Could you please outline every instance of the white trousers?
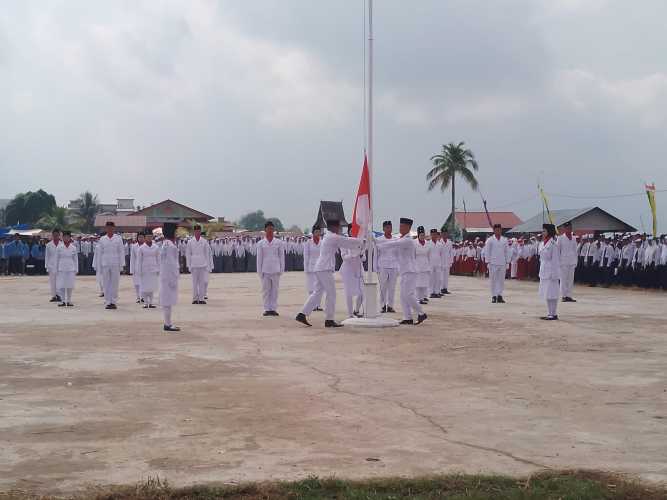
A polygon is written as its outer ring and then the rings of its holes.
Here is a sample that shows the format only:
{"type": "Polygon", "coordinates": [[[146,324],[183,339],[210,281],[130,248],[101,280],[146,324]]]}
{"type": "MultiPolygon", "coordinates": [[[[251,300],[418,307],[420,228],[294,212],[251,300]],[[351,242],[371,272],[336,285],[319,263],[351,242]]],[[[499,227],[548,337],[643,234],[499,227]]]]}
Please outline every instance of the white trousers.
{"type": "Polygon", "coordinates": [[[413,311],[417,312],[419,315],[423,314],[423,310],[416,296],[416,291],[417,273],[405,273],[401,275],[400,290],[400,296],[403,318],[405,320],[413,319],[413,311]]]}
{"type": "Polygon", "coordinates": [[[206,289],[208,278],[208,267],[195,267],[190,269],[192,279],[193,295],[193,301],[203,301],[206,294],[206,289]]]}
{"type": "Polygon", "coordinates": [[[56,282],[57,272],[55,271],[50,271],[48,274],[49,285],[50,289],[51,297],[55,297],[57,294],[56,286],[56,282]]]}
{"type": "Polygon", "coordinates": [[[150,291],[152,292],[144,292],[142,293],[142,297],[146,305],[150,305],[154,304],[154,292],[150,291]]]}
{"type": "Polygon", "coordinates": [[[167,326],[172,326],[172,306],[162,306],[163,312],[164,325],[167,326]]]}
{"type": "Polygon", "coordinates": [[[560,284],[561,297],[571,297],[574,283],[574,279],[575,271],[576,266],[567,265],[569,266],[561,266],[560,269],[561,273],[560,284]]]}
{"type": "Polygon", "coordinates": [[[393,308],[394,304],[396,285],[398,277],[398,270],[394,268],[381,268],[378,274],[380,289],[380,306],[388,306],[393,308]]]}
{"type": "Polygon", "coordinates": [[[510,272],[510,276],[511,278],[515,278],[517,277],[518,267],[518,260],[513,260],[512,262],[511,260],[510,272]]]}
{"type": "Polygon", "coordinates": [[[279,286],[281,274],[279,273],[262,273],[260,276],[262,287],[262,291],[264,311],[277,311],[278,298],[279,286]]]}
{"type": "MultiPolygon", "coordinates": [[[[306,283],[307,297],[311,297],[310,296],[315,290],[315,288],[317,280],[314,272],[305,272],[306,278],[306,283]]],[[[318,303],[316,307],[321,307],[321,303],[318,303]]]]}
{"type": "Polygon", "coordinates": [[[72,288],[67,288],[59,290],[58,289],[58,294],[61,298],[61,302],[67,303],[71,303],[72,294],[73,290],[72,288]]]}
{"type": "Polygon", "coordinates": [[[104,292],[105,305],[114,304],[118,301],[118,294],[120,270],[120,266],[104,266],[102,269],[102,281],[104,292]]]}
{"type": "Polygon", "coordinates": [[[443,270],[440,266],[435,268],[432,268],[430,278],[430,294],[439,294],[444,287],[442,285],[442,278],[443,270]]]}
{"type": "Polygon", "coordinates": [[[308,299],[301,312],[308,317],[316,307],[321,303],[322,295],[326,295],[325,302],[325,320],[334,320],[335,316],[336,296],[335,280],[333,271],[321,271],[315,273],[316,280],[315,289],[308,299]]]}
{"type": "Polygon", "coordinates": [[[443,290],[448,290],[448,284],[450,273],[451,266],[445,266],[442,270],[442,282],[441,280],[442,286],[441,284],[443,290]]]}
{"type": "Polygon", "coordinates": [[[489,264],[489,271],[490,285],[492,296],[495,297],[501,295],[503,295],[505,279],[506,271],[506,265],[499,265],[489,264]]]}

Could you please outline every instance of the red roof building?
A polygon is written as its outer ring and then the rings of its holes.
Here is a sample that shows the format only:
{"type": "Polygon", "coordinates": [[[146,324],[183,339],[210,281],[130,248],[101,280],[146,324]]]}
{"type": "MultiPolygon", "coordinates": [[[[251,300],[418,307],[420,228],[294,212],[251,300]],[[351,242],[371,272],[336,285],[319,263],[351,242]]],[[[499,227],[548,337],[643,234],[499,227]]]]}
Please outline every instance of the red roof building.
{"type": "MultiPolygon", "coordinates": [[[[493,224],[501,224],[504,230],[508,230],[524,222],[513,212],[489,212],[489,216],[484,212],[470,212],[456,211],[455,214],[456,225],[463,231],[467,233],[489,233],[493,232],[492,227],[493,224]],[[489,218],[491,219],[491,226],[489,223],[489,218]]],[[[446,224],[450,224],[451,214],[447,220],[446,224]]]]}
{"type": "Polygon", "coordinates": [[[160,227],[166,222],[172,222],[176,223],[180,226],[189,227],[192,222],[205,223],[214,218],[214,217],[169,199],[159,203],[149,206],[128,215],[131,216],[146,216],[147,228],[153,228],[160,227]]]}

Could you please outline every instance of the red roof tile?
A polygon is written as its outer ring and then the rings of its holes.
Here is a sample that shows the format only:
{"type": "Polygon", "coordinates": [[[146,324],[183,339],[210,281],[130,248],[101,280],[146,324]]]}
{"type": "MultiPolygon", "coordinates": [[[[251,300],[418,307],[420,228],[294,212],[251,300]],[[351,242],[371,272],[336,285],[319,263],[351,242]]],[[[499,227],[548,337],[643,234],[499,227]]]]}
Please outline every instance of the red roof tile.
{"type": "MultiPolygon", "coordinates": [[[[488,228],[489,226],[488,220],[485,212],[461,212],[457,211],[455,213],[457,225],[463,229],[470,228],[488,228]]],[[[503,228],[512,228],[524,222],[513,212],[489,212],[492,224],[501,224],[503,228]]]]}

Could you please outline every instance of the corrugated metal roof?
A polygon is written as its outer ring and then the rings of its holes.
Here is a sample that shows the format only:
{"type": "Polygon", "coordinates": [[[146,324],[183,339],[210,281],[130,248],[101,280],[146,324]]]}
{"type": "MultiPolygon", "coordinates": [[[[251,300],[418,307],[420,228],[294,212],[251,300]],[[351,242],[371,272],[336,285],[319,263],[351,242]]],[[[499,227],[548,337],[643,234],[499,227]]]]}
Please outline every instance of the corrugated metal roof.
{"type": "MultiPolygon", "coordinates": [[[[580,217],[592,211],[599,211],[611,221],[612,220],[625,226],[625,231],[635,231],[633,227],[598,207],[585,207],[587,208],[552,210],[550,212],[556,226],[560,226],[567,222],[571,222],[580,217]]],[[[510,233],[536,233],[542,231],[542,224],[550,222],[546,213],[540,213],[523,223],[512,228],[510,233]]],[[[596,231],[609,231],[609,228],[601,226],[597,228],[586,228],[587,230],[596,231]]]]}
{"type": "MultiPolygon", "coordinates": [[[[483,232],[481,231],[473,231],[473,228],[488,228],[489,224],[487,216],[485,212],[464,212],[456,211],[455,214],[457,226],[470,232],[483,232]]],[[[489,212],[489,216],[491,220],[492,224],[501,224],[505,228],[510,228],[522,223],[522,221],[517,215],[512,212],[489,212]]]]}

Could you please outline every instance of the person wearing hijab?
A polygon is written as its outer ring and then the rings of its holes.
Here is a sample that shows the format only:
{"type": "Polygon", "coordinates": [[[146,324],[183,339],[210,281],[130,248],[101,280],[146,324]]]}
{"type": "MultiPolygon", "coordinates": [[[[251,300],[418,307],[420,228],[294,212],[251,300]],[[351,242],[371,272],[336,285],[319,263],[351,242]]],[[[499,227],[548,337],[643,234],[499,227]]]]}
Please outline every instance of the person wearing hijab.
{"type": "Polygon", "coordinates": [[[554,224],[543,224],[543,238],[539,245],[540,267],[539,276],[540,280],[539,289],[539,293],[541,298],[546,301],[547,307],[547,316],[540,317],[544,320],[558,320],[557,311],[557,307],[560,295],[560,285],[559,280],[561,275],[560,262],[560,253],[556,239],[556,230],[554,224]]]}

